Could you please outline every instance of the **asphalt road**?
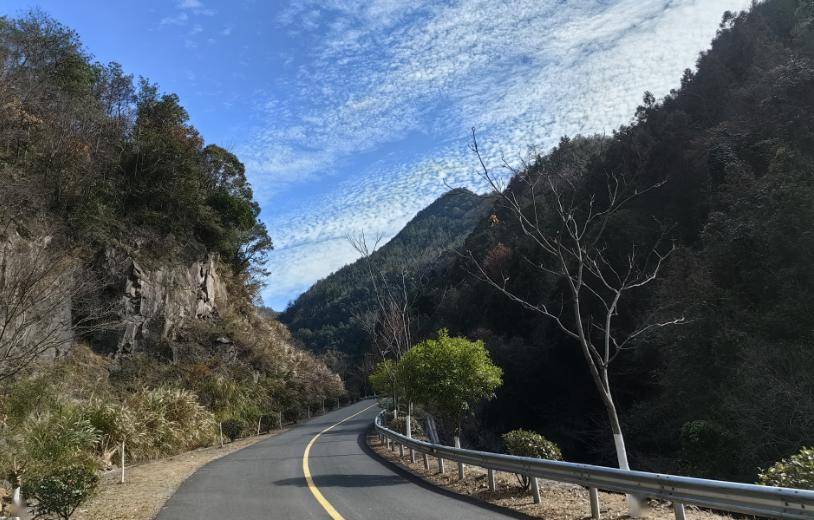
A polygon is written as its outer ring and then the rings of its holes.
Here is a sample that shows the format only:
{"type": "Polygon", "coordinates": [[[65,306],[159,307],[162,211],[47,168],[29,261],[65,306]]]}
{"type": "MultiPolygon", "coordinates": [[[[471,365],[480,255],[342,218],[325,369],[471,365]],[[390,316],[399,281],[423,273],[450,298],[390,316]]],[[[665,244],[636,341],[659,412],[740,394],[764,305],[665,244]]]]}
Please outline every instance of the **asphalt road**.
{"type": "Polygon", "coordinates": [[[254,520],[313,519],[418,520],[423,519],[470,520],[514,518],[420,483],[414,479],[374,457],[364,445],[365,435],[378,409],[370,399],[327,414],[281,434],[207,464],[187,479],[158,515],[157,520],[218,520],[231,519],[254,520]],[[362,412],[322,433],[311,446],[308,463],[314,485],[327,506],[320,503],[308,485],[303,468],[303,458],[306,447],[314,437],[327,428],[358,412],[362,412]],[[335,516],[329,514],[328,509],[333,509],[335,516]]]}

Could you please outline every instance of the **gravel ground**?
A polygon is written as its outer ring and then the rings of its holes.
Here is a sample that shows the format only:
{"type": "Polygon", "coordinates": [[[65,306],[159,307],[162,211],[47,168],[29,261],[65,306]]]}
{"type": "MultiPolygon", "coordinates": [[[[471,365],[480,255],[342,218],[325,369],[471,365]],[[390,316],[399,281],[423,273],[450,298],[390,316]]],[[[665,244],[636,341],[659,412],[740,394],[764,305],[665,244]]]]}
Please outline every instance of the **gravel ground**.
{"type": "MultiPolygon", "coordinates": [[[[540,480],[541,504],[534,504],[531,492],[522,490],[514,474],[500,472],[496,473],[497,491],[491,493],[488,488],[487,473],[485,469],[474,467],[466,467],[466,479],[459,481],[457,465],[447,461],[445,474],[438,474],[437,459],[430,458],[430,472],[425,471],[421,453],[416,455],[416,463],[409,462],[409,451],[405,449],[405,456],[402,460],[398,455],[398,449],[391,451],[379,443],[377,436],[368,435],[368,444],[379,456],[430,483],[462,495],[466,495],[519,513],[528,518],[552,520],[590,520],[590,509],[588,491],[580,486],[552,481],[540,480]]],[[[600,506],[602,519],[628,518],[625,495],[600,492],[600,506]]],[[[646,520],[667,519],[674,520],[674,514],[670,503],[650,501],[639,517],[646,520]]],[[[686,507],[687,520],[729,520],[731,517],[692,507],[686,507]]]]}
{"type": "Polygon", "coordinates": [[[224,448],[216,447],[204,448],[163,459],[126,468],[126,477],[124,485],[119,483],[120,475],[118,469],[105,474],[101,480],[98,492],[88,502],[78,509],[72,520],[152,520],[181,483],[200,467],[211,461],[265,439],[280,432],[271,434],[242,439],[226,445],[224,448]]]}

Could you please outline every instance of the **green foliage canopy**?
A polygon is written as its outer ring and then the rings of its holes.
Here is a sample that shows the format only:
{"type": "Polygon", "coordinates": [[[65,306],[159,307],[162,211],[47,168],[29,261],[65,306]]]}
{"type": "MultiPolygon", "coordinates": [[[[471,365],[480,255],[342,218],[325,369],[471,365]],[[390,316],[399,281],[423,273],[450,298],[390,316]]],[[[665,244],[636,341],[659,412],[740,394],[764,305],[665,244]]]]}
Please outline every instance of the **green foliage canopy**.
{"type": "Polygon", "coordinates": [[[445,329],[440,329],[436,338],[423,341],[415,346],[404,355],[399,363],[406,393],[415,400],[425,405],[440,416],[453,422],[458,430],[464,416],[472,412],[475,405],[483,400],[493,398],[495,390],[502,384],[502,369],[493,364],[482,341],[472,341],[462,337],[451,337],[445,329]]]}

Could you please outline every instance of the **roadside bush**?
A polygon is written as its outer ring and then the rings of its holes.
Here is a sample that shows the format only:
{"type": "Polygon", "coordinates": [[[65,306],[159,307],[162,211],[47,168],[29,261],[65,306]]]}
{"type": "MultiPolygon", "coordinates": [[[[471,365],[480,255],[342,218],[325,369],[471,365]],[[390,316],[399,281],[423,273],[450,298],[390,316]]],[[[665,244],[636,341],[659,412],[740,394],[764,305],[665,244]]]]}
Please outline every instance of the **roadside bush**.
{"type": "Polygon", "coordinates": [[[83,417],[81,410],[74,406],[64,404],[47,412],[34,414],[27,420],[20,434],[23,440],[19,451],[12,455],[23,461],[23,473],[27,479],[35,479],[47,474],[55,467],[82,466],[95,471],[99,464],[93,453],[99,438],[98,434],[89,421],[83,417]]]}
{"type": "Polygon", "coordinates": [[[42,377],[33,377],[29,378],[22,378],[3,388],[4,395],[0,406],[0,411],[6,418],[6,424],[13,427],[24,424],[30,415],[36,411],[55,407],[59,401],[55,388],[42,377]]]}
{"type": "MultiPolygon", "coordinates": [[[[558,446],[541,435],[535,432],[521,429],[516,429],[502,435],[502,439],[508,454],[518,456],[530,457],[554,460],[562,460],[562,455],[558,446]]],[[[530,488],[530,480],[526,475],[515,474],[524,491],[530,488]]]]}
{"type": "Polygon", "coordinates": [[[234,441],[239,438],[240,438],[242,433],[245,429],[245,425],[240,421],[236,419],[229,419],[222,422],[222,429],[224,436],[228,438],[230,441],[234,441]]]}
{"type": "Polygon", "coordinates": [[[776,463],[764,471],[759,473],[759,483],[764,485],[785,487],[803,489],[814,489],[814,448],[803,448],[797,453],[776,463]]]}
{"type": "Polygon", "coordinates": [[[693,476],[709,478],[721,474],[729,474],[734,470],[733,463],[738,460],[732,447],[736,445],[732,434],[717,422],[704,420],[695,420],[683,424],[680,431],[681,451],[684,469],[693,476]]]}
{"type": "Polygon", "coordinates": [[[185,390],[168,388],[144,389],[128,400],[126,404],[135,419],[135,429],[138,434],[135,438],[128,439],[128,448],[133,457],[140,459],[153,458],[210,445],[214,439],[216,425],[213,414],[205,409],[199,402],[195,394],[185,390]]]}
{"type": "Polygon", "coordinates": [[[118,449],[119,443],[126,441],[132,446],[141,445],[140,438],[146,434],[138,429],[138,420],[134,416],[131,409],[121,404],[94,400],[85,405],[85,416],[99,434],[99,441],[96,447],[99,455],[107,468],[112,467],[112,456],[118,449]]]}
{"type": "Polygon", "coordinates": [[[84,465],[71,465],[50,471],[31,481],[25,488],[25,493],[36,501],[33,507],[35,517],[54,516],[62,520],[69,520],[77,508],[92,495],[98,484],[98,477],[95,470],[84,465]]]}
{"type": "MultiPolygon", "coordinates": [[[[84,416],[81,408],[71,403],[61,402],[54,395],[37,405],[31,403],[16,408],[13,421],[10,417],[6,424],[0,424],[0,480],[5,479],[16,484],[22,484],[46,474],[55,467],[62,467],[70,465],[82,465],[95,470],[98,466],[98,460],[94,453],[99,437],[96,430],[84,416]],[[27,407],[28,414],[22,414],[27,407]]],[[[44,394],[48,393],[49,389],[44,389],[44,394]]]]}
{"type": "MultiPolygon", "coordinates": [[[[406,435],[406,416],[400,415],[394,420],[390,419],[388,426],[389,428],[402,434],[406,435]]],[[[413,416],[411,416],[411,432],[413,436],[423,435],[424,431],[419,421],[413,416]]]]}

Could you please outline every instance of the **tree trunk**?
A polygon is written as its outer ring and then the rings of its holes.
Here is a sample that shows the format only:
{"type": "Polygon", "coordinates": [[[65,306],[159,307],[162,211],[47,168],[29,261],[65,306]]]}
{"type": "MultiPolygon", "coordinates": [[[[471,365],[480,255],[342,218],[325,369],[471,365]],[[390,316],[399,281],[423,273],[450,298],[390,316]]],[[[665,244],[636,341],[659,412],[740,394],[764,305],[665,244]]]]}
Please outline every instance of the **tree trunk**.
{"type": "MultiPolygon", "coordinates": [[[[412,416],[412,401],[408,401],[406,418],[405,427],[405,433],[408,438],[412,438],[411,420],[412,416]]],[[[415,450],[412,448],[410,448],[410,461],[415,464],[415,450]]]]}
{"type": "MultiPolygon", "coordinates": [[[[623,470],[630,470],[624,438],[615,404],[609,390],[604,390],[600,389],[606,408],[610,422],[613,436],[615,449],[619,468],[623,470]]],[[[641,509],[639,500],[633,495],[627,493],[626,498],[628,503],[629,513],[631,517],[639,517],[641,509]]]]}
{"type": "Polygon", "coordinates": [[[411,422],[412,408],[412,401],[409,401],[407,407],[407,411],[405,423],[405,433],[408,438],[412,438],[411,422]]]}

